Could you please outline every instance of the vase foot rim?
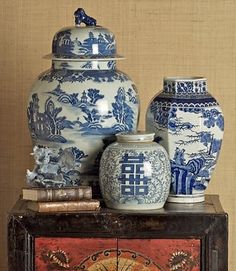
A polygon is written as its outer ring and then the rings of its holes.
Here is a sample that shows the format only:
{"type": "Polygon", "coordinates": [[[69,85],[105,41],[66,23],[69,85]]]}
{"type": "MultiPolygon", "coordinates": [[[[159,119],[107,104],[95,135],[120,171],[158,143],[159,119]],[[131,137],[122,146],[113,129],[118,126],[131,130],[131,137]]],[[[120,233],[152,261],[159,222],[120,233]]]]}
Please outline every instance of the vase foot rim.
{"type": "Polygon", "coordinates": [[[125,210],[136,211],[140,210],[141,211],[145,211],[159,209],[163,208],[164,204],[165,203],[159,203],[155,204],[139,204],[135,205],[121,204],[106,204],[108,208],[120,210],[125,210]]]}
{"type": "Polygon", "coordinates": [[[198,203],[203,202],[205,201],[205,197],[204,194],[188,195],[172,195],[170,194],[167,200],[167,202],[174,203],[198,203]]]}

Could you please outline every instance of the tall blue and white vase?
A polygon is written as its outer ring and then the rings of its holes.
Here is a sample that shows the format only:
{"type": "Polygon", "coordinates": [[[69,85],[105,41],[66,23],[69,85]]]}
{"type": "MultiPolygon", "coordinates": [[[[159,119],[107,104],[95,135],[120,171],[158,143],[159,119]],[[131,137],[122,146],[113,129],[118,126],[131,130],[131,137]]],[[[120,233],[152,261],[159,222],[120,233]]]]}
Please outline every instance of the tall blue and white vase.
{"type": "Polygon", "coordinates": [[[29,185],[43,187],[54,187],[75,186],[83,184],[90,184],[95,181],[94,186],[98,185],[98,176],[99,162],[102,152],[115,134],[119,132],[136,130],[139,112],[139,98],[133,81],[124,73],[116,69],[116,61],[123,58],[116,53],[116,43],[114,34],[107,29],[96,25],[96,20],[86,15],[83,9],[79,8],[75,13],[75,26],[63,28],[55,34],[52,44],[52,54],[48,57],[52,59],[52,67],[40,75],[34,83],[30,93],[27,111],[29,127],[34,147],[35,165],[34,170],[26,172],[29,185]],[[86,26],[81,26],[82,21],[86,26]]]}
{"type": "Polygon", "coordinates": [[[207,91],[207,79],[200,77],[181,78],[168,77],[164,79],[164,87],[161,93],[153,98],[148,108],[146,116],[146,129],[149,131],[154,131],[156,135],[156,139],[168,152],[171,164],[172,177],[170,194],[168,198],[169,202],[189,203],[200,202],[204,201],[204,192],[210,180],[218,158],[222,142],[224,127],[224,117],[218,103],[207,91]]]}

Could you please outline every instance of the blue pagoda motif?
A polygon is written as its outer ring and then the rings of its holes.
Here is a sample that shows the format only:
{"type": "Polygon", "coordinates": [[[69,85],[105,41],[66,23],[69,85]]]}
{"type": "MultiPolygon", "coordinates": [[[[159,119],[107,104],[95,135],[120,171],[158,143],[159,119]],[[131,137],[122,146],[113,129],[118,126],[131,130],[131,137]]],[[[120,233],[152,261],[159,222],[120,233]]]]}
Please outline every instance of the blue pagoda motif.
{"type": "Polygon", "coordinates": [[[116,53],[115,42],[114,36],[104,33],[100,33],[99,32],[98,37],[95,37],[93,32],[89,32],[89,37],[82,42],[77,41],[79,40],[74,40],[75,47],[75,51],[78,50],[80,54],[91,55],[95,55],[108,56],[113,55],[116,53]],[[94,50],[96,43],[97,45],[97,52],[95,51],[94,50]]]}
{"type": "Polygon", "coordinates": [[[65,104],[69,104],[73,107],[80,108],[83,114],[77,118],[77,120],[73,121],[73,124],[79,124],[80,130],[86,134],[107,134],[111,135],[120,131],[128,131],[133,129],[134,123],[134,112],[132,108],[129,104],[137,104],[138,102],[136,97],[132,95],[131,90],[132,89],[128,89],[127,94],[123,87],[120,87],[117,91],[117,95],[114,97],[115,101],[111,104],[112,108],[105,113],[106,114],[101,114],[100,108],[97,106],[97,102],[103,99],[104,95],[100,93],[100,90],[91,88],[83,91],[79,98],[79,93],[75,93],[69,94],[61,89],[61,84],[58,84],[55,89],[49,92],[51,94],[57,97],[58,102],[65,104]],[[115,120],[115,124],[109,128],[103,126],[106,126],[105,120],[112,118],[115,120]]]}
{"type": "Polygon", "coordinates": [[[32,100],[29,104],[27,111],[29,122],[29,126],[33,139],[42,139],[47,140],[64,143],[68,140],[61,135],[61,131],[66,128],[73,129],[73,123],[67,120],[65,116],[57,116],[62,111],[62,107],[56,108],[50,96],[45,103],[45,110],[43,113],[39,112],[39,99],[37,94],[32,94],[32,100]]]}
{"type": "Polygon", "coordinates": [[[70,30],[67,30],[59,32],[53,41],[52,46],[52,52],[56,53],[58,57],[65,55],[72,55],[73,53],[74,47],[74,43],[71,39],[71,32],[70,30]]]}

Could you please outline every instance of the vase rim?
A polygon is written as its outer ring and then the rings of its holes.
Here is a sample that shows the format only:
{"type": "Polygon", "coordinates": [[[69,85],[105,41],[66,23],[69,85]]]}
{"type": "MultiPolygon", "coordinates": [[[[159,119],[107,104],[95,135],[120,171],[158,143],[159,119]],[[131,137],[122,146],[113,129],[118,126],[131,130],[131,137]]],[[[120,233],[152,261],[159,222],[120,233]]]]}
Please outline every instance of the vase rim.
{"type": "Polygon", "coordinates": [[[164,77],[164,81],[177,82],[185,82],[194,81],[192,82],[199,81],[206,81],[206,78],[201,76],[177,76],[175,77],[164,77]]]}
{"type": "Polygon", "coordinates": [[[155,134],[154,132],[138,131],[135,131],[131,132],[123,132],[116,134],[117,140],[119,142],[152,142],[154,139],[155,134]]]}

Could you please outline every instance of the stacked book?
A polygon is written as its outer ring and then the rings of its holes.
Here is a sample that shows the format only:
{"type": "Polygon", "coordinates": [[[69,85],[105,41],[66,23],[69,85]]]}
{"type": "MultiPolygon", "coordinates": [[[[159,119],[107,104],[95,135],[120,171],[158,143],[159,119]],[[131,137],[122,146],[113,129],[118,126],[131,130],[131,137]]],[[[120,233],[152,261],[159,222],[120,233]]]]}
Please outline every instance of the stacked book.
{"type": "Polygon", "coordinates": [[[92,198],[92,188],[89,186],[77,186],[79,187],[57,188],[48,189],[46,188],[22,188],[22,198],[27,201],[27,208],[34,211],[41,212],[67,212],[90,211],[95,211],[100,209],[100,201],[92,198]]]}

